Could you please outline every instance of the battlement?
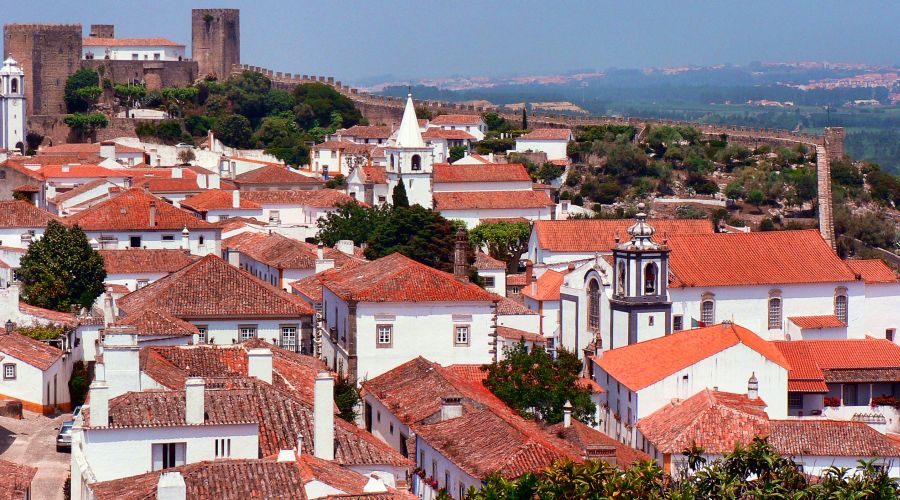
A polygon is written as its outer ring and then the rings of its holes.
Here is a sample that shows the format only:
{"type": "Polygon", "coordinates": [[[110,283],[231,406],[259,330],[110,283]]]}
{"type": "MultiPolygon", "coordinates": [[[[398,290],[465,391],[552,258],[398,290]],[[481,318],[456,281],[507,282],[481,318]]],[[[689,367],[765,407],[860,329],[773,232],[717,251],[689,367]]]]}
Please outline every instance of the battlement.
{"type": "Polygon", "coordinates": [[[4,30],[8,32],[31,32],[35,31],[52,32],[68,32],[73,30],[77,30],[80,37],[82,30],[82,24],[43,23],[6,23],[4,26],[4,30]]]}
{"type": "Polygon", "coordinates": [[[239,15],[240,9],[228,8],[197,8],[192,10],[193,13],[211,14],[226,15],[239,15]]]}

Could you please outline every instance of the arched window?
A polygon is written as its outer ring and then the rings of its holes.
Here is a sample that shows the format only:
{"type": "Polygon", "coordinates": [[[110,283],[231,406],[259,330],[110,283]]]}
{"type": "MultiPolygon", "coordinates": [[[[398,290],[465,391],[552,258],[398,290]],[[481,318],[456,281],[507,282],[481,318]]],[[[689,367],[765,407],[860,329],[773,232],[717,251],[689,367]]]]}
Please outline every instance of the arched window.
{"type": "Polygon", "coordinates": [[[711,325],[715,323],[715,304],[714,299],[710,298],[706,298],[701,303],[701,321],[703,324],[703,326],[707,326],[711,325]]]}
{"type": "Polygon", "coordinates": [[[598,332],[600,328],[600,287],[598,282],[595,278],[589,281],[588,290],[588,329],[593,332],[598,332]]]}
{"type": "Polygon", "coordinates": [[[13,78],[11,81],[11,93],[18,93],[18,86],[19,86],[17,78],[13,78]]]}
{"type": "Polygon", "coordinates": [[[782,299],[778,297],[770,297],[768,305],[768,329],[782,329],[782,299]]]}
{"type": "Polygon", "coordinates": [[[417,154],[412,156],[411,163],[411,170],[421,170],[421,159],[420,155],[417,154]]]}
{"type": "Polygon", "coordinates": [[[644,275],[644,295],[652,295],[656,294],[657,286],[657,267],[655,263],[650,263],[645,266],[644,275]]]}
{"type": "Polygon", "coordinates": [[[836,317],[840,320],[846,325],[848,322],[848,299],[846,295],[841,294],[835,296],[834,305],[834,313],[836,317]]]}
{"type": "Polygon", "coordinates": [[[616,293],[619,295],[625,295],[625,284],[626,278],[625,263],[620,261],[618,264],[617,275],[617,284],[616,293]]]}
{"type": "Polygon", "coordinates": [[[395,165],[395,159],[394,154],[391,154],[390,157],[390,167],[393,171],[393,169],[395,165]]]}

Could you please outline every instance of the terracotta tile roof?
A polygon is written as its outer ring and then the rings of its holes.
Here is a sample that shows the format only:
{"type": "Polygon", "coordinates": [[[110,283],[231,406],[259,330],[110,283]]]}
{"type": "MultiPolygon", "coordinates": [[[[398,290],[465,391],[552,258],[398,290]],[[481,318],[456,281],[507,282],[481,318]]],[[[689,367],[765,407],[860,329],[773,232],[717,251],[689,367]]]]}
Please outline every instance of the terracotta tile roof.
{"type": "Polygon", "coordinates": [[[773,344],[785,356],[791,367],[788,374],[788,390],[795,392],[827,392],[826,383],[841,378],[850,372],[869,371],[865,373],[852,373],[864,378],[853,380],[858,382],[893,381],[897,380],[897,372],[900,367],[900,347],[887,339],[861,339],[777,341],[773,344]]]}
{"type": "Polygon", "coordinates": [[[345,129],[337,130],[334,135],[350,136],[353,137],[367,139],[388,139],[392,133],[391,128],[386,126],[368,125],[355,125],[345,129]]]}
{"type": "Polygon", "coordinates": [[[482,119],[480,115],[470,114],[443,114],[435,117],[430,120],[430,124],[435,125],[455,125],[476,126],[482,123],[482,119]]]}
{"type": "MultiPolygon", "coordinates": [[[[130,291],[127,286],[122,284],[118,284],[104,283],[106,291],[116,294],[123,295],[130,293],[130,291]]],[[[79,321],[79,324],[83,324],[83,323],[79,321]]]]}
{"type": "MultiPolygon", "coordinates": [[[[90,153],[99,154],[101,147],[101,143],[74,143],[62,144],[54,146],[44,146],[38,149],[38,155],[58,155],[90,153]]],[[[133,147],[115,143],[115,149],[116,153],[145,153],[142,148],[133,147]]]]}
{"type": "Polygon", "coordinates": [[[111,188],[116,185],[105,179],[94,179],[58,195],[51,199],[50,201],[55,204],[59,204],[78,195],[82,194],[104,185],[107,185],[111,188]]]}
{"type": "Polygon", "coordinates": [[[497,334],[505,339],[515,341],[523,340],[537,344],[545,344],[546,340],[543,336],[539,334],[505,326],[497,326],[496,329],[497,334]]]}
{"type": "Polygon", "coordinates": [[[481,270],[506,270],[506,263],[492,257],[489,254],[479,251],[475,254],[475,268],[481,270]]]}
{"type": "Polygon", "coordinates": [[[0,228],[44,228],[50,220],[54,220],[59,221],[60,219],[47,211],[39,208],[29,202],[21,200],[11,200],[7,201],[0,201],[0,228]]]}
{"type": "Polygon", "coordinates": [[[153,193],[196,193],[202,191],[197,182],[196,178],[167,178],[143,179],[134,180],[134,186],[143,188],[153,193]]]}
{"type": "Polygon", "coordinates": [[[463,130],[447,130],[437,127],[433,127],[425,130],[422,134],[423,139],[468,140],[473,141],[477,140],[474,136],[463,130]]]}
{"type": "Polygon", "coordinates": [[[555,205],[546,193],[541,191],[512,191],[478,192],[437,192],[433,193],[436,210],[463,210],[467,209],[540,208],[555,205]]]}
{"type": "MultiPolygon", "coordinates": [[[[212,189],[203,191],[180,202],[180,206],[202,213],[208,212],[210,210],[234,210],[233,203],[233,190],[212,189]]],[[[260,204],[250,200],[245,196],[246,192],[240,192],[239,199],[239,205],[241,210],[252,210],[261,208],[260,204]]]]}
{"type": "Polygon", "coordinates": [[[530,220],[523,217],[510,217],[506,218],[500,217],[494,217],[490,218],[483,218],[479,219],[479,223],[498,223],[502,222],[511,223],[526,223],[531,224],[530,220]]]}
{"type": "Polygon", "coordinates": [[[857,274],[859,274],[866,283],[894,283],[898,281],[898,275],[880,259],[863,259],[861,260],[847,260],[845,262],[850,269],[857,274]]]}
{"type": "Polygon", "coordinates": [[[285,184],[289,185],[302,184],[307,184],[322,185],[324,181],[318,178],[301,174],[290,170],[288,167],[280,165],[267,165],[238,175],[234,178],[234,182],[239,185],[266,184],[285,184]]]}
{"type": "MultiPolygon", "coordinates": [[[[235,250],[260,262],[279,269],[316,269],[317,246],[312,244],[289,238],[277,233],[257,233],[245,232],[225,239],[222,243],[222,248],[235,250]]],[[[324,258],[335,260],[335,268],[340,268],[348,261],[354,258],[340,251],[327,246],[323,251],[324,258]]]]}
{"type": "Polygon", "coordinates": [[[317,208],[333,208],[340,204],[353,202],[358,203],[355,199],[344,192],[333,189],[320,189],[318,190],[288,190],[254,191],[241,192],[241,197],[262,205],[304,205],[317,208]]]}
{"type": "Polygon", "coordinates": [[[0,500],[21,500],[27,498],[26,493],[28,493],[33,479],[37,472],[37,468],[25,465],[15,463],[0,459],[0,500]]]}
{"type": "MultiPolygon", "coordinates": [[[[627,230],[635,222],[631,219],[585,219],[583,220],[557,220],[551,221],[543,220],[535,221],[534,226],[540,248],[555,252],[610,252],[615,245],[616,233],[624,240],[628,235],[627,230]]],[[[670,236],[678,234],[714,234],[713,226],[709,220],[684,220],[650,219],[649,223],[656,230],[654,241],[660,243],[665,235],[670,236]]]]}
{"type": "Polygon", "coordinates": [[[386,167],[380,166],[370,166],[366,165],[361,167],[360,172],[363,182],[370,182],[374,184],[387,184],[388,181],[386,171],[386,167]]]}
{"type": "Polygon", "coordinates": [[[27,304],[23,302],[19,302],[19,309],[21,313],[54,323],[65,325],[74,326],[75,322],[74,315],[71,313],[61,312],[27,304]]]}
{"type": "Polygon", "coordinates": [[[497,309],[497,315],[536,315],[539,313],[530,309],[523,304],[507,297],[503,297],[498,304],[497,309]]]}
{"type": "Polygon", "coordinates": [[[773,420],[769,422],[769,441],[779,453],[785,456],[836,456],[859,457],[900,457],[900,449],[875,429],[863,422],[810,419],[798,419],[796,420],[773,420]]]}
{"type": "Polygon", "coordinates": [[[820,315],[816,316],[798,316],[788,317],[789,322],[790,321],[802,329],[842,328],[847,326],[846,324],[834,315],[820,315]]]}
{"type": "Polygon", "coordinates": [[[40,171],[43,176],[48,179],[57,178],[124,178],[129,176],[126,170],[120,169],[116,170],[97,165],[83,164],[75,165],[49,165],[42,167],[40,171]]]}
{"type": "Polygon", "coordinates": [[[163,46],[184,47],[186,45],[163,38],[112,38],[90,37],[85,37],[82,42],[83,46],[91,46],[104,47],[108,46],[141,47],[154,47],[163,46]]]}
{"type": "Polygon", "coordinates": [[[40,192],[40,188],[33,184],[23,184],[18,186],[13,189],[14,192],[31,193],[35,193],[40,192]]]}
{"type": "Polygon", "coordinates": [[[113,324],[117,326],[127,326],[134,327],[136,332],[140,336],[163,336],[167,337],[184,336],[191,336],[199,333],[197,328],[193,325],[187,322],[174,317],[166,312],[158,309],[144,309],[120,319],[113,324]]]}
{"type": "Polygon", "coordinates": [[[433,168],[433,182],[438,183],[483,182],[489,182],[532,181],[523,164],[501,164],[479,165],[453,165],[446,163],[436,163],[433,168]]]}
{"type": "Polygon", "coordinates": [[[377,150],[382,149],[374,144],[362,144],[345,140],[329,140],[312,146],[312,150],[330,150],[341,151],[346,154],[350,154],[368,156],[377,156],[377,150]]]}
{"type": "Polygon", "coordinates": [[[843,282],[854,281],[856,276],[833,251],[817,230],[801,230],[722,234],[670,235],[668,243],[671,249],[670,264],[676,279],[672,286],[683,287],[807,283],[843,282]]]}
{"type": "Polygon", "coordinates": [[[217,256],[209,255],[118,300],[119,308],[127,312],[150,308],[159,308],[180,319],[263,317],[276,318],[298,318],[313,314],[312,308],[296,297],[256,278],[250,274],[229,264],[217,256]]]}
{"type": "Polygon", "coordinates": [[[567,141],[571,139],[572,134],[569,129],[553,128],[537,128],[519,137],[518,139],[529,140],[556,140],[567,141]]]}
{"type": "Polygon", "coordinates": [[[48,344],[14,332],[13,333],[0,335],[0,354],[11,356],[41,370],[47,370],[58,360],[63,357],[63,351],[48,344]]]}
{"type": "Polygon", "coordinates": [[[141,273],[172,273],[195,261],[198,257],[192,256],[187,250],[163,249],[144,249],[135,248],[120,250],[98,250],[103,259],[105,269],[108,274],[141,273]]]}
{"type": "Polygon", "coordinates": [[[825,382],[824,374],[810,351],[810,345],[808,341],[774,342],[775,347],[780,350],[788,361],[790,368],[788,374],[788,392],[808,392],[813,393],[828,392],[828,388],[825,382]]]}
{"type": "Polygon", "coordinates": [[[637,428],[654,446],[659,452],[667,454],[680,454],[695,444],[711,454],[723,454],[733,451],[736,445],[747,446],[755,436],[764,436],[768,434],[768,416],[765,411],[766,404],[761,399],[751,400],[744,394],[735,394],[704,389],[686,400],[669,403],[637,423],[637,428]]]}
{"type": "Polygon", "coordinates": [[[560,300],[560,288],[567,273],[559,272],[551,269],[546,271],[529,285],[523,288],[521,292],[524,296],[531,298],[538,301],[556,301],[560,300]]]}
{"type": "Polygon", "coordinates": [[[783,354],[771,342],[764,340],[750,330],[737,325],[719,324],[707,327],[676,332],[666,336],[610,350],[592,358],[595,363],[619,382],[634,391],[640,390],[700,361],[736,345],[743,344],[773,362],[787,369],[791,367],[783,354]]]}
{"type": "Polygon", "coordinates": [[[519,285],[517,286],[522,286],[526,285],[526,275],[523,273],[519,273],[515,274],[507,274],[507,286],[514,286],[519,285]]]}
{"type": "Polygon", "coordinates": [[[615,459],[616,465],[621,468],[626,468],[638,462],[652,460],[650,456],[643,452],[626,445],[573,418],[568,428],[561,422],[548,427],[548,431],[555,434],[564,440],[585,451],[585,459],[589,449],[606,448],[615,459]]]}
{"type": "Polygon", "coordinates": [[[358,265],[338,270],[329,270],[319,275],[323,285],[342,299],[364,302],[432,302],[455,301],[492,302],[498,300],[497,296],[486,291],[476,285],[458,280],[451,274],[440,271],[415,261],[399,253],[394,253],[385,257],[358,265]]]}
{"type": "Polygon", "coordinates": [[[301,294],[314,302],[322,302],[323,299],[322,284],[318,276],[312,275],[290,283],[291,288],[297,293],[301,294]]]}
{"type": "Polygon", "coordinates": [[[130,189],[109,200],[86,209],[64,219],[71,225],[77,225],[87,231],[121,230],[181,230],[186,227],[190,230],[197,229],[211,229],[216,226],[199,219],[187,211],[176,207],[161,199],[139,189],[130,189]],[[150,226],[150,203],[155,203],[157,208],[156,219],[156,226],[150,226]]]}

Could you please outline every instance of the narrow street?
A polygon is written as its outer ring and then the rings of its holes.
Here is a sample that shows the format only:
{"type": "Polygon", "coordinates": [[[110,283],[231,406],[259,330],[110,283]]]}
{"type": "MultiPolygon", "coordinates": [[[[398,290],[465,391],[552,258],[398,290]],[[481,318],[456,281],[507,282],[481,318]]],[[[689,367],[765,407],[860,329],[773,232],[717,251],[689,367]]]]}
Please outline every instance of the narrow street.
{"type": "Polygon", "coordinates": [[[56,452],[55,441],[58,427],[66,420],[70,418],[70,414],[64,414],[51,418],[34,413],[26,412],[23,420],[0,417],[0,458],[13,462],[37,467],[38,471],[32,483],[32,497],[41,500],[55,500],[63,498],[62,487],[69,472],[70,462],[70,452],[56,452]]]}

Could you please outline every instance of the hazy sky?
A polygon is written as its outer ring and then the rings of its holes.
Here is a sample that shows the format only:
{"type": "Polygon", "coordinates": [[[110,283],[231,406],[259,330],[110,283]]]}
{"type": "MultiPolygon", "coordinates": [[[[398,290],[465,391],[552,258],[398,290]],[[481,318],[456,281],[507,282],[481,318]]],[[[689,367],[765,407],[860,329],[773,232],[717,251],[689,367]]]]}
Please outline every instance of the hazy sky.
{"type": "Polygon", "coordinates": [[[190,7],[236,7],[241,9],[242,62],[288,72],[332,75],[349,80],[390,74],[400,78],[472,75],[546,74],[585,68],[672,66],[691,64],[746,63],[751,61],[820,60],[900,65],[900,1],[855,0],[645,1],[629,0],[608,1],[526,0],[505,2],[458,0],[449,1],[363,0],[276,0],[197,2],[174,0],[45,0],[3,1],[2,22],[82,22],[86,34],[90,23],[115,23],[117,37],[167,37],[190,45],[190,7]]]}

